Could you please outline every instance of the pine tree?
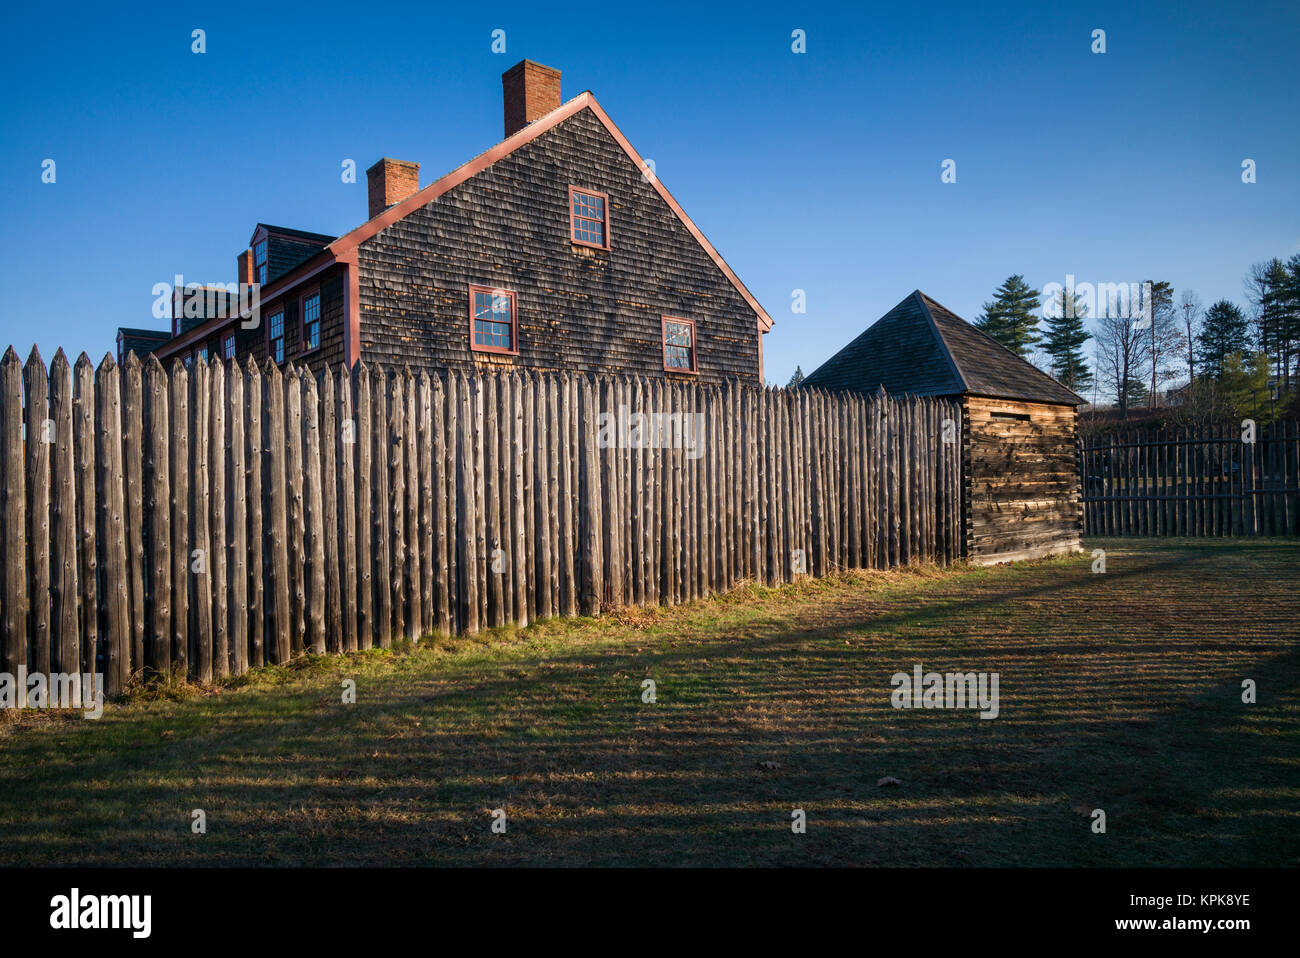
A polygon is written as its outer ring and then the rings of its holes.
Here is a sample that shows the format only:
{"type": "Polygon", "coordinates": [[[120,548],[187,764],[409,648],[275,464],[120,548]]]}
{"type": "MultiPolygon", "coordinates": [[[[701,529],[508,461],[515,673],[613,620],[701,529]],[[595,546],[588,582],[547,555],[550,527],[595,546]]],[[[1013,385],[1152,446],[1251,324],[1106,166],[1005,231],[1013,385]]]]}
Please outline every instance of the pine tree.
{"type": "Polygon", "coordinates": [[[1063,385],[1078,393],[1092,385],[1093,375],[1086,362],[1082,347],[1091,336],[1084,327],[1083,321],[1087,315],[1087,306],[1080,293],[1073,293],[1073,303],[1067,306],[1065,290],[1061,290],[1049,305],[1047,312],[1047,331],[1043,338],[1043,348],[1050,358],[1051,374],[1063,385]]]}
{"type": "Polygon", "coordinates": [[[1124,393],[1124,401],[1121,408],[1127,409],[1140,406],[1148,402],[1149,392],[1144,380],[1136,378],[1129,378],[1124,393]]]}
{"type": "Polygon", "coordinates": [[[1279,263],[1276,270],[1270,270],[1270,276],[1276,287],[1271,292],[1272,305],[1275,312],[1277,357],[1283,391],[1289,392],[1297,384],[1292,377],[1291,357],[1300,351],[1300,253],[1294,255],[1284,264],[1279,263]]]}
{"type": "Polygon", "coordinates": [[[1278,379],[1285,379],[1293,334],[1290,295],[1290,274],[1286,266],[1276,258],[1266,264],[1262,282],[1258,321],[1261,350],[1276,360],[1278,379]]]}
{"type": "Polygon", "coordinates": [[[794,373],[787,384],[786,388],[791,389],[798,387],[804,380],[806,378],[802,371],[801,366],[797,365],[794,373]]]}
{"type": "Polygon", "coordinates": [[[983,305],[984,311],[975,324],[979,329],[1021,357],[1025,357],[1038,340],[1038,316],[1040,292],[1030,287],[1019,273],[1008,278],[995,292],[993,300],[983,305]]]}
{"type": "Polygon", "coordinates": [[[1220,299],[1206,310],[1201,331],[1198,337],[1198,355],[1203,371],[1217,380],[1222,378],[1227,357],[1234,353],[1244,353],[1248,348],[1249,330],[1246,317],[1238,307],[1229,301],[1220,299]]]}

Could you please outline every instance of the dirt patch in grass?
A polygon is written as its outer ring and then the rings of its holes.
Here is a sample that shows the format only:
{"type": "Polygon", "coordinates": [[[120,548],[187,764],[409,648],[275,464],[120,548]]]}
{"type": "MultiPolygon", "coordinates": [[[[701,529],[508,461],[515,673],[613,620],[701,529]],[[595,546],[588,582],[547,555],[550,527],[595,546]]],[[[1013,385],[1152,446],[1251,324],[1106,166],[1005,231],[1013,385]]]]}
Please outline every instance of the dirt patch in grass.
{"type": "Polygon", "coordinates": [[[1004,567],[849,574],[777,589],[750,587],[684,607],[614,610],[597,620],[549,621],[528,627],[266,669],[222,689],[142,692],[94,722],[50,713],[10,713],[0,725],[0,862],[9,864],[1186,865],[1294,865],[1300,862],[1300,543],[1292,541],[1107,540],[1086,543],[1107,551],[1107,573],[1091,573],[1091,554],[1004,567]],[[974,711],[893,709],[890,678],[918,664],[926,670],[1000,673],[1000,716],[983,722],[974,711]],[[1258,684],[1257,704],[1240,701],[1245,678],[1258,684]],[[807,813],[807,834],[790,832],[795,808],[807,813]],[[1091,832],[1093,809],[1107,813],[1106,835],[1091,832]],[[506,834],[491,833],[494,809],[506,810],[506,834]],[[207,834],[190,831],[195,808],[206,813],[207,834]],[[341,704],[346,679],[356,681],[357,704],[341,704]],[[656,703],[641,701],[646,678],[655,681],[656,703]]]}

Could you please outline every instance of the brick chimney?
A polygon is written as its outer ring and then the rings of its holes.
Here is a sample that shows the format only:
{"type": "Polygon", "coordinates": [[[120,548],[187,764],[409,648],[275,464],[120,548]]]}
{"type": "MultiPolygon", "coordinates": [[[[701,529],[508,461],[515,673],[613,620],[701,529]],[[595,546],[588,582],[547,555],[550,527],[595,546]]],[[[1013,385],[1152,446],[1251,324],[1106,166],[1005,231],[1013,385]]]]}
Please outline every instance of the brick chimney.
{"type": "Polygon", "coordinates": [[[237,269],[238,281],[241,285],[250,284],[254,281],[253,256],[253,252],[251,248],[247,248],[237,255],[237,269]]]}
{"type": "Polygon", "coordinates": [[[559,71],[525,59],[502,74],[504,102],[504,131],[507,138],[530,123],[559,107],[562,103],[560,85],[561,75],[559,71]]]}
{"type": "Polygon", "coordinates": [[[367,169],[369,208],[369,218],[373,218],[388,208],[404,200],[418,191],[419,163],[383,158],[367,169]]]}

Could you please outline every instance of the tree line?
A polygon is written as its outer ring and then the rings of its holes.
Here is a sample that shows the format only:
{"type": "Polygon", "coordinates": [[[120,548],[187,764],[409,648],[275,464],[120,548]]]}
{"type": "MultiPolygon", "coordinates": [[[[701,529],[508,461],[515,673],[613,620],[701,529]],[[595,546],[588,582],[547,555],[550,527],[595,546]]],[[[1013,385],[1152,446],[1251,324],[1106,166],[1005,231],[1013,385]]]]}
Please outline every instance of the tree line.
{"type": "Polygon", "coordinates": [[[1087,400],[1098,404],[1113,403],[1123,417],[1136,407],[1176,406],[1188,421],[1213,421],[1239,414],[1296,416],[1300,411],[1300,253],[1285,261],[1277,258],[1254,265],[1244,278],[1245,307],[1223,298],[1204,308],[1194,289],[1175,290],[1171,283],[1152,280],[1136,285],[1126,302],[1116,303],[1114,287],[1093,305],[1077,290],[1061,289],[1045,296],[1018,274],[1008,277],[984,305],[975,325],[1006,348],[1035,364],[1087,400]]]}

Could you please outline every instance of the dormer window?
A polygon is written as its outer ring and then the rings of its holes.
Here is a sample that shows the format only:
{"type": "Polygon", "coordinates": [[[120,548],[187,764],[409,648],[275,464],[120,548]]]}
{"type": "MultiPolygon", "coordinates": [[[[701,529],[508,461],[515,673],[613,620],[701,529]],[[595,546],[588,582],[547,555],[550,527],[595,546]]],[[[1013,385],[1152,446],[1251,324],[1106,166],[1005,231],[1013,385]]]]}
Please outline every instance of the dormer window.
{"type": "Polygon", "coordinates": [[[266,240],[262,240],[255,245],[254,250],[254,261],[257,280],[260,285],[267,285],[268,267],[267,263],[268,257],[267,247],[268,245],[266,240]]]}
{"type": "Polygon", "coordinates": [[[570,186],[571,239],[574,244],[603,249],[609,249],[608,208],[608,196],[603,193],[570,186]]]}

